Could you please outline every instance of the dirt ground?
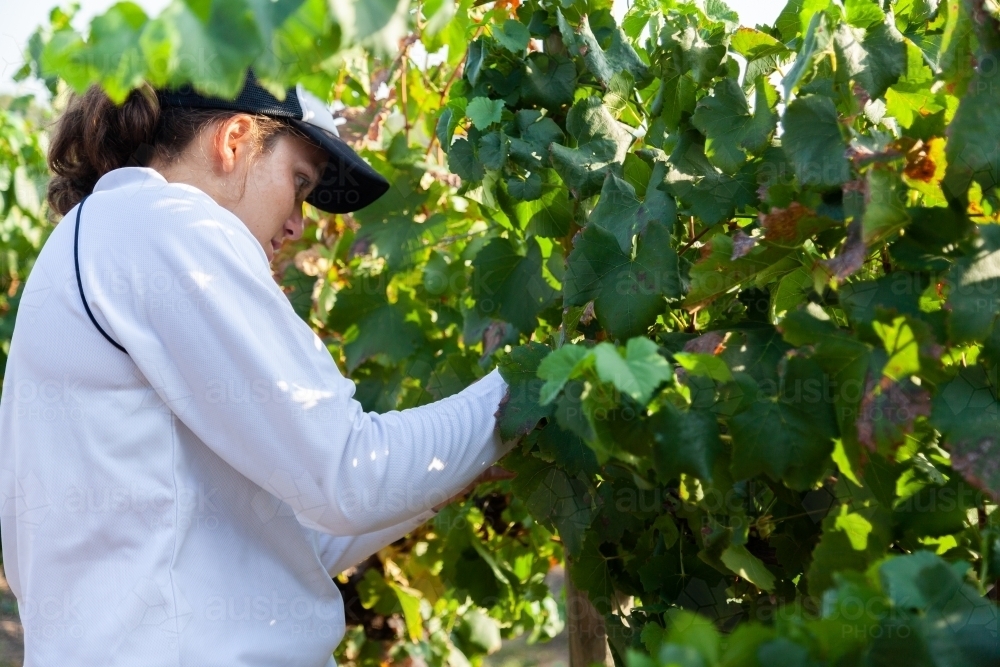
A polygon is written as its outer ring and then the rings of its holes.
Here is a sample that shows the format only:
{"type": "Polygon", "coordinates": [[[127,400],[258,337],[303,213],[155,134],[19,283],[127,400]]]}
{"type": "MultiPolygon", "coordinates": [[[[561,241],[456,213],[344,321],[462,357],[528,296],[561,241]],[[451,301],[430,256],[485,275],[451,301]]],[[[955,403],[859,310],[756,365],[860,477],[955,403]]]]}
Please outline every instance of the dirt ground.
{"type": "MultiPolygon", "coordinates": [[[[568,632],[565,628],[562,632],[547,643],[527,644],[524,638],[505,641],[499,651],[484,658],[482,667],[569,667],[569,657],[568,632]]],[[[555,599],[562,601],[565,572],[562,567],[556,567],[549,571],[546,581],[555,599]]]]}

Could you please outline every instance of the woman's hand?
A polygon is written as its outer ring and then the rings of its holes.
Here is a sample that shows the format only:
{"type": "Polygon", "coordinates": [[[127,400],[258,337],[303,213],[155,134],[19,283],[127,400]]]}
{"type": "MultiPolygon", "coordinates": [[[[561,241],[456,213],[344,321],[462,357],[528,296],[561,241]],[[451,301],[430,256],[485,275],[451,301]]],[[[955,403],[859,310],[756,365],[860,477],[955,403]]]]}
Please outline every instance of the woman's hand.
{"type": "Polygon", "coordinates": [[[477,484],[514,478],[516,474],[505,469],[498,465],[492,465],[482,473],[459,493],[438,505],[433,507],[435,512],[452,503],[462,499],[475,488],[477,484]]]}

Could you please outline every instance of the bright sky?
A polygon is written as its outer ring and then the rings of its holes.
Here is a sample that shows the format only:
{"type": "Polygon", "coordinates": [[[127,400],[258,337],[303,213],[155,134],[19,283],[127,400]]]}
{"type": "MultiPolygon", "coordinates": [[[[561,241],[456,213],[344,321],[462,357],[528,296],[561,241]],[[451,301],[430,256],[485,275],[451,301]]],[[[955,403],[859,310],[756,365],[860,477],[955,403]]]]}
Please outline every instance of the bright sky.
{"type": "MultiPolygon", "coordinates": [[[[37,92],[41,88],[36,84],[27,83],[17,84],[11,78],[24,62],[24,49],[31,34],[38,25],[46,22],[50,7],[59,3],[45,0],[0,0],[0,16],[4,17],[0,30],[0,92],[9,93],[37,92]]],[[[772,23],[784,5],[786,0],[726,0],[727,4],[739,13],[742,24],[752,26],[759,23],[772,23]]],[[[77,27],[85,27],[92,17],[102,13],[117,0],[80,0],[81,10],[77,17],[77,27]]],[[[134,0],[149,14],[157,14],[168,4],[170,0],[134,0]]],[[[615,0],[615,14],[623,14],[625,8],[631,4],[630,0],[615,0]]]]}

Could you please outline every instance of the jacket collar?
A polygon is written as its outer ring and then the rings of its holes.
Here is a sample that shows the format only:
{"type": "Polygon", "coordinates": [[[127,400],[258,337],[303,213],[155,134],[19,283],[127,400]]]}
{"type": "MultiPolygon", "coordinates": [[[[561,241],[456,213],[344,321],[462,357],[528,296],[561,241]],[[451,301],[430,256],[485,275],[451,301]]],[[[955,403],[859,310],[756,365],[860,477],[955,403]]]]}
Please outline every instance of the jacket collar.
{"type": "Polygon", "coordinates": [[[93,188],[93,192],[108,191],[132,186],[145,187],[159,187],[167,185],[180,188],[194,195],[203,197],[213,204],[218,204],[212,197],[197,187],[185,183],[169,182],[155,169],[147,167],[121,167],[108,172],[99,179],[93,188]]]}
{"type": "Polygon", "coordinates": [[[93,189],[94,192],[112,190],[132,185],[142,185],[154,183],[158,185],[167,183],[166,179],[154,169],[146,167],[122,167],[108,172],[99,178],[93,189]]]}

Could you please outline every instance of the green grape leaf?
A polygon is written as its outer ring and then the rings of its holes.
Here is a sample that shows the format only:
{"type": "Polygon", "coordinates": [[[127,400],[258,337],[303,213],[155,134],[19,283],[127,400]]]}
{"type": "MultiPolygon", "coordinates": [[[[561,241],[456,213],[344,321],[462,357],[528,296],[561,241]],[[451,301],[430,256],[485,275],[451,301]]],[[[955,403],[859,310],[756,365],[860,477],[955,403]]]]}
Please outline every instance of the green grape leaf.
{"type": "Polygon", "coordinates": [[[708,378],[722,383],[735,381],[733,375],[729,367],[722,358],[706,353],[684,352],[675,352],[673,357],[690,375],[708,378]]]}
{"type": "MultiPolygon", "coordinates": [[[[641,197],[646,197],[651,175],[652,177],[653,167],[635,153],[629,153],[626,157],[623,163],[623,168],[624,180],[634,188],[636,196],[641,197]]],[[[665,165],[661,161],[657,161],[661,163],[661,175],[654,184],[655,185],[662,183],[665,175],[665,165]]]]}
{"type": "MultiPolygon", "coordinates": [[[[793,92],[807,75],[813,72],[822,61],[832,54],[832,37],[826,12],[816,11],[808,18],[808,24],[804,29],[805,37],[792,65],[782,80],[784,99],[790,99],[793,92]]],[[[807,16],[804,11],[802,17],[807,16]]],[[[796,30],[802,27],[797,25],[796,30]]]]}
{"type": "Polygon", "coordinates": [[[200,54],[200,58],[178,57],[170,78],[175,81],[191,81],[201,92],[227,98],[235,97],[243,83],[245,70],[264,49],[267,42],[258,22],[262,15],[249,11],[246,0],[216,0],[212,4],[209,20],[205,23],[181,3],[170,3],[158,19],[178,43],[176,54],[200,54]]]}
{"type": "Polygon", "coordinates": [[[528,174],[525,178],[513,177],[508,179],[506,182],[507,191],[512,198],[523,202],[528,201],[534,201],[542,197],[543,187],[541,178],[536,171],[528,174]]]}
{"type": "Polygon", "coordinates": [[[978,503],[975,492],[962,480],[961,475],[954,475],[943,484],[929,484],[900,500],[893,509],[893,516],[896,532],[908,539],[927,537],[939,537],[958,533],[964,529],[968,520],[968,511],[978,503]],[[927,511],[932,506],[935,511],[927,511]]]}
{"type": "Polygon", "coordinates": [[[624,339],[643,334],[665,307],[664,297],[678,298],[681,294],[676,255],[670,247],[670,234],[666,227],[652,221],[638,240],[638,250],[634,258],[622,251],[616,238],[599,227],[589,225],[582,231],[568,260],[563,284],[564,302],[570,306],[581,306],[593,300],[595,313],[600,323],[613,338],[624,339]]]}
{"type": "MultiPolygon", "coordinates": [[[[534,178],[539,182],[540,195],[529,201],[511,201],[508,207],[514,223],[530,235],[542,237],[561,237],[566,235],[573,222],[573,208],[566,190],[553,170],[547,169],[539,173],[534,171],[523,184],[526,192],[534,178]]],[[[511,190],[508,181],[508,194],[512,197],[519,193],[511,190]]]]}
{"type": "Polygon", "coordinates": [[[738,380],[741,374],[747,374],[754,382],[771,387],[777,386],[779,379],[778,369],[782,359],[787,353],[790,347],[783,341],[779,332],[771,326],[756,326],[748,325],[731,331],[724,350],[718,355],[734,372],[734,378],[738,380]]]}
{"type": "Polygon", "coordinates": [[[358,582],[357,587],[360,602],[364,608],[371,609],[380,614],[389,615],[400,611],[399,602],[395,592],[376,569],[368,569],[364,574],[362,580],[358,582]]]}
{"type": "Polygon", "coordinates": [[[846,19],[849,24],[863,29],[867,29],[885,20],[885,14],[878,5],[867,0],[847,0],[844,4],[846,12],[846,19]]]}
{"type": "Polygon", "coordinates": [[[400,585],[394,582],[387,582],[390,588],[394,589],[402,609],[408,635],[411,641],[417,641],[423,636],[423,620],[420,613],[420,601],[423,596],[420,591],[409,587],[400,585]]]}
{"type": "Polygon", "coordinates": [[[528,29],[525,25],[514,19],[507,19],[504,23],[493,31],[493,37],[506,49],[516,54],[522,52],[527,48],[530,37],[528,29]]]}
{"type": "Polygon", "coordinates": [[[961,343],[984,340],[988,335],[1000,312],[1000,228],[995,225],[977,225],[978,236],[971,253],[957,261],[947,274],[945,280],[948,289],[947,304],[950,315],[948,320],[949,336],[954,343],[961,343]]]}
{"type": "Polygon", "coordinates": [[[647,69],[623,31],[619,27],[611,31],[609,49],[603,49],[591,29],[587,15],[581,16],[579,27],[574,29],[566,22],[561,10],[557,10],[557,17],[564,39],[569,35],[571,39],[565,42],[571,53],[577,53],[581,55],[589,70],[604,87],[608,87],[614,75],[620,72],[626,72],[632,76],[633,80],[638,81],[645,78],[647,69]]]}
{"type": "Polygon", "coordinates": [[[773,88],[762,76],[756,83],[755,109],[752,115],[745,96],[736,79],[726,78],[716,85],[712,95],[705,97],[699,102],[691,121],[706,137],[705,153],[711,163],[726,173],[733,174],[746,162],[747,156],[745,151],[756,152],[764,148],[777,124],[777,116],[771,108],[777,97],[773,88]]]}
{"type": "Polygon", "coordinates": [[[357,336],[349,336],[344,349],[349,371],[353,371],[364,361],[378,354],[385,354],[392,362],[397,362],[411,355],[423,339],[423,334],[417,324],[407,320],[405,308],[400,304],[388,304],[383,285],[379,285],[377,289],[363,280],[357,280],[351,286],[336,292],[336,300],[327,318],[327,327],[349,334],[356,326],[357,336]]]}
{"type": "MultiPolygon", "coordinates": [[[[560,464],[549,463],[538,457],[528,455],[516,456],[511,455],[504,459],[504,466],[518,475],[511,483],[519,497],[523,499],[528,510],[534,518],[544,525],[559,532],[568,553],[572,556],[579,554],[582,547],[585,532],[592,522],[594,501],[591,487],[580,475],[573,476],[560,464]]],[[[538,433],[538,438],[553,427],[550,423],[538,433]]],[[[560,438],[554,431],[549,437],[560,438]]],[[[581,459],[581,464],[585,463],[585,459],[581,459]]]]}
{"type": "Polygon", "coordinates": [[[590,476],[598,473],[599,467],[594,451],[576,434],[562,428],[557,422],[551,422],[539,431],[536,441],[538,448],[537,457],[550,463],[556,463],[571,477],[575,477],[581,473],[590,476]]]}
{"type": "Polygon", "coordinates": [[[488,169],[499,170],[503,168],[507,160],[510,144],[510,140],[504,132],[500,131],[492,131],[480,138],[478,155],[480,162],[488,169]]]}
{"type": "Polygon", "coordinates": [[[844,140],[833,101],[829,98],[821,95],[810,95],[794,99],[786,108],[782,121],[784,132],[782,136],[782,148],[794,167],[796,177],[801,184],[827,187],[838,186],[849,180],[850,167],[846,155],[847,144],[844,140]]]}
{"type": "Polygon", "coordinates": [[[979,365],[962,368],[958,376],[945,385],[933,399],[931,422],[942,434],[944,442],[951,452],[951,463],[970,483],[989,492],[996,498],[1000,497],[1000,406],[996,364],[988,371],[979,365]]]}
{"type": "Polygon", "coordinates": [[[408,215],[393,215],[384,220],[376,222],[366,221],[357,233],[357,240],[369,243],[374,254],[385,259],[390,270],[396,271],[408,268],[418,261],[420,254],[424,247],[424,242],[435,237],[447,222],[445,216],[439,213],[431,216],[422,223],[417,223],[408,215]]]}
{"type": "Polygon", "coordinates": [[[555,405],[542,406],[539,399],[542,382],[537,375],[537,370],[540,363],[550,352],[549,348],[538,343],[530,343],[512,349],[509,355],[503,357],[498,365],[501,375],[509,386],[508,398],[502,403],[498,412],[498,424],[501,436],[505,440],[511,440],[520,435],[530,432],[541,419],[552,417],[555,405]]]}
{"type": "Polygon", "coordinates": [[[454,574],[450,578],[458,589],[468,593],[475,604],[488,607],[494,605],[504,592],[507,583],[499,581],[490,563],[485,560],[480,552],[470,545],[464,549],[454,564],[454,574]]]}
{"type": "Polygon", "coordinates": [[[524,77],[521,82],[521,97],[523,102],[554,110],[573,102],[577,83],[577,70],[573,61],[561,54],[548,54],[533,51],[526,60],[524,77]]]}
{"type": "Polygon", "coordinates": [[[555,297],[555,291],[542,276],[542,254],[537,241],[533,237],[527,241],[527,255],[519,255],[510,239],[496,237],[476,255],[472,282],[478,314],[483,317],[492,317],[509,322],[526,334],[533,331],[537,325],[537,314],[555,297]]]}
{"type": "Polygon", "coordinates": [[[652,113],[661,117],[667,129],[672,131],[677,129],[681,119],[684,115],[693,113],[696,106],[696,93],[698,86],[688,73],[670,73],[664,77],[654,102],[652,113]]]}
{"type": "Polygon", "coordinates": [[[885,94],[887,115],[891,116],[897,119],[902,127],[910,128],[916,120],[924,116],[929,116],[944,109],[944,100],[940,94],[931,92],[925,82],[916,83],[900,82],[888,88],[885,94]]]}
{"type": "Polygon", "coordinates": [[[870,197],[862,219],[862,240],[868,246],[882,241],[909,223],[909,215],[904,205],[905,195],[903,184],[897,175],[887,170],[872,168],[867,175],[867,186],[870,197]]]}
{"type": "Polygon", "coordinates": [[[408,3],[401,3],[396,0],[339,0],[329,3],[331,13],[343,32],[345,41],[356,42],[378,38],[375,44],[388,53],[394,48],[398,48],[398,42],[405,34],[405,17],[409,10],[408,3]]]}
{"type": "Polygon", "coordinates": [[[723,552],[720,557],[721,562],[734,573],[749,581],[759,588],[769,592],[774,591],[775,581],[775,576],[771,573],[760,559],[753,555],[743,545],[730,545],[723,552]]]}
{"type": "Polygon", "coordinates": [[[820,595],[833,584],[835,573],[846,571],[862,571],[885,554],[891,540],[891,513],[879,504],[864,505],[857,503],[853,505],[843,504],[832,508],[824,519],[822,537],[813,552],[812,562],[807,572],[809,594],[820,595]]]}
{"type": "Polygon", "coordinates": [[[459,392],[478,379],[474,358],[457,353],[447,355],[433,370],[427,382],[426,390],[436,401],[459,392]]]}
{"type": "Polygon", "coordinates": [[[111,99],[118,103],[123,102],[132,88],[141,84],[147,65],[144,61],[145,55],[142,48],[142,35],[148,23],[145,13],[136,4],[123,2],[112,6],[104,15],[96,16],[92,22],[85,59],[98,67],[116,64],[100,73],[100,81],[111,99]]]}
{"type": "Polygon", "coordinates": [[[822,420],[818,420],[808,411],[783,401],[754,401],[748,409],[734,416],[729,422],[733,440],[732,474],[738,481],[765,473],[777,480],[782,478],[792,488],[806,488],[821,475],[833,447],[834,428],[822,420]]]}
{"type": "Polygon", "coordinates": [[[881,565],[878,572],[885,594],[897,609],[925,611],[943,607],[964,583],[965,575],[969,565],[965,562],[947,563],[929,551],[918,551],[905,557],[894,558],[881,565]]]}
{"type": "Polygon", "coordinates": [[[204,22],[209,21],[212,0],[183,0],[190,10],[204,22]]]}
{"type": "Polygon", "coordinates": [[[770,35],[755,29],[741,26],[733,35],[730,44],[731,49],[750,61],[760,58],[787,53],[787,47],[770,35]]]}
{"type": "Polygon", "coordinates": [[[760,272],[770,267],[789,253],[789,249],[765,244],[757,244],[745,255],[733,260],[733,238],[720,231],[713,236],[703,250],[704,258],[697,262],[690,270],[691,287],[684,300],[684,307],[693,308],[709,302],[738,285],[744,284],[760,272]]]}
{"type": "Polygon", "coordinates": [[[878,308],[894,314],[918,315],[920,311],[919,302],[920,295],[926,288],[929,282],[925,277],[919,274],[900,271],[896,271],[888,275],[872,280],[855,281],[843,284],[839,289],[839,303],[852,322],[861,323],[869,323],[875,320],[878,308]]]}
{"type": "Polygon", "coordinates": [[[552,165],[577,197],[587,197],[598,193],[603,185],[605,175],[610,171],[620,176],[622,163],[633,138],[633,134],[627,127],[617,121],[599,98],[587,97],[575,103],[567,116],[566,129],[577,142],[577,148],[571,148],[553,143],[549,147],[552,165]]]}
{"type": "Polygon", "coordinates": [[[713,471],[716,461],[723,451],[716,416],[709,411],[696,409],[682,410],[667,402],[652,417],[650,427],[654,435],[654,449],[653,462],[657,475],[663,484],[678,478],[681,473],[692,475],[710,483],[713,479],[713,471]]]}
{"type": "Polygon", "coordinates": [[[476,97],[468,101],[466,108],[466,114],[470,119],[475,127],[480,130],[484,130],[494,123],[500,122],[504,104],[503,100],[496,100],[483,97],[476,97]]]}
{"type": "Polygon", "coordinates": [[[858,81],[865,89],[872,99],[882,97],[890,85],[894,84],[907,71],[907,58],[905,38],[896,27],[895,22],[887,18],[884,22],[880,22],[873,27],[868,28],[862,44],[868,55],[864,70],[858,75],[858,81]]]}
{"type": "Polygon", "coordinates": [[[772,321],[778,321],[787,312],[793,310],[798,306],[806,301],[809,295],[813,292],[814,282],[811,273],[803,267],[799,267],[781,278],[776,289],[772,293],[770,305],[770,312],[772,321]]]}
{"type": "Polygon", "coordinates": [[[465,655],[470,656],[494,653],[499,650],[502,644],[500,629],[496,621],[484,612],[478,609],[473,609],[462,616],[454,631],[454,635],[457,639],[456,644],[465,655]]]}
{"type": "Polygon", "coordinates": [[[883,368],[883,376],[896,382],[900,382],[907,378],[920,372],[919,340],[905,317],[896,317],[889,323],[878,321],[872,323],[873,329],[876,334],[881,340],[889,357],[883,368]]]}
{"type": "Polygon", "coordinates": [[[465,138],[459,138],[452,143],[448,151],[448,167],[463,180],[475,182],[481,181],[485,175],[485,170],[484,166],[475,153],[472,143],[465,138]]]}
{"type": "Polygon", "coordinates": [[[688,25],[682,29],[672,34],[666,35],[671,50],[679,60],[679,68],[682,73],[689,72],[696,83],[700,85],[706,83],[717,74],[721,64],[726,55],[727,47],[723,41],[724,37],[720,30],[710,34],[703,34],[695,25],[688,25]]]}
{"type": "Polygon", "coordinates": [[[577,377],[584,364],[592,363],[593,357],[590,350],[583,346],[575,345],[564,345],[547,356],[538,367],[538,377],[547,381],[541,390],[540,400],[542,404],[549,404],[554,400],[565,385],[571,378],[577,377]]]}
{"type": "Polygon", "coordinates": [[[816,318],[816,309],[801,309],[788,314],[780,324],[785,340],[797,346],[808,345],[813,346],[812,358],[829,377],[830,385],[836,389],[833,393],[833,403],[845,454],[857,475],[860,469],[862,456],[857,428],[872,356],[871,346],[840,330],[827,319],[816,318]]]}
{"type": "Polygon", "coordinates": [[[525,497],[526,506],[534,517],[555,527],[559,534],[569,555],[576,555],[581,552],[585,532],[590,525],[592,518],[592,499],[587,483],[578,478],[571,477],[559,467],[551,465],[546,467],[535,482],[534,492],[525,497]]]}
{"type": "Polygon", "coordinates": [[[460,119],[463,114],[448,106],[441,113],[435,127],[435,135],[442,149],[447,153],[451,145],[454,133],[460,123],[460,119]]]}
{"type": "Polygon", "coordinates": [[[281,282],[282,286],[290,290],[286,294],[296,313],[304,320],[308,322],[313,301],[312,297],[313,291],[317,278],[304,273],[293,265],[285,270],[281,282]]]}
{"type": "MultiPolygon", "coordinates": [[[[680,558],[675,554],[661,554],[649,558],[638,570],[639,577],[643,587],[647,592],[659,594],[667,598],[676,598],[682,591],[685,583],[680,568],[680,558]]],[[[657,623],[645,625],[646,628],[653,627],[660,628],[657,623]]]]}
{"type": "Polygon", "coordinates": [[[688,131],[681,136],[669,158],[670,167],[667,177],[668,188],[688,209],[706,225],[713,225],[733,215],[737,209],[757,201],[755,166],[747,164],[734,176],[722,172],[710,163],[705,154],[705,148],[702,136],[698,132],[688,131]]]}
{"type": "Polygon", "coordinates": [[[599,226],[615,235],[623,252],[630,252],[634,236],[643,233],[650,221],[657,221],[670,227],[676,220],[676,207],[673,200],[659,185],[663,183],[667,166],[661,162],[656,162],[649,177],[645,196],[642,201],[637,198],[635,188],[628,182],[610,172],[606,175],[599,200],[589,217],[588,224],[599,226]]]}
{"type": "Polygon", "coordinates": [[[612,577],[609,566],[609,559],[599,549],[594,533],[587,532],[580,554],[576,557],[569,559],[568,566],[569,574],[577,588],[588,593],[591,602],[600,613],[607,614],[611,612],[612,602],[615,598],[615,592],[612,577]]]}
{"type": "Polygon", "coordinates": [[[946,147],[947,170],[943,185],[944,190],[950,197],[963,202],[968,201],[968,191],[973,182],[978,183],[985,193],[995,190],[1000,184],[1000,165],[997,158],[996,146],[1000,144],[1000,87],[993,85],[990,75],[978,71],[963,97],[948,129],[948,141],[946,147]]]}
{"type": "Polygon", "coordinates": [[[464,71],[464,75],[473,86],[476,85],[485,60],[486,54],[485,42],[484,38],[480,37],[470,42],[468,47],[464,71]]]}
{"type": "Polygon", "coordinates": [[[872,99],[882,97],[890,86],[898,81],[906,71],[907,59],[905,40],[892,23],[879,22],[875,27],[865,30],[845,24],[839,24],[834,32],[833,42],[838,61],[837,74],[843,81],[853,80],[864,89],[872,99]]]}
{"type": "Polygon", "coordinates": [[[550,118],[541,116],[535,111],[521,110],[515,116],[517,131],[520,136],[511,138],[510,149],[511,158],[522,167],[529,170],[539,170],[548,165],[549,144],[564,142],[565,136],[561,128],[550,118]]]}
{"type": "Polygon", "coordinates": [[[947,660],[953,664],[967,666],[993,664],[1000,656],[994,633],[997,626],[997,608],[993,602],[980,596],[974,588],[964,581],[969,564],[961,561],[950,563],[927,551],[919,551],[886,561],[879,569],[879,578],[893,608],[903,610],[896,618],[883,620],[876,639],[870,649],[873,659],[887,665],[903,656],[908,662],[930,664],[947,660]]]}
{"type": "Polygon", "coordinates": [[[397,362],[411,355],[423,338],[423,334],[415,323],[406,320],[406,313],[395,305],[385,304],[368,313],[363,319],[357,322],[358,336],[346,344],[344,348],[348,371],[352,371],[364,361],[378,354],[385,354],[393,362],[397,362]]]}
{"type": "MultiPolygon", "coordinates": [[[[669,647],[683,647],[693,649],[695,656],[700,657],[702,661],[698,664],[717,665],[722,642],[718,631],[712,622],[703,615],[687,610],[672,608],[664,614],[668,630],[667,641],[669,647]]],[[[664,660],[662,664],[670,664],[670,660],[664,660]]],[[[661,650],[661,657],[668,652],[661,650]]]]}
{"type": "Polygon", "coordinates": [[[656,344],[648,339],[636,337],[629,340],[626,345],[624,359],[619,353],[618,349],[612,344],[605,342],[598,344],[592,351],[595,370],[602,381],[609,383],[641,405],[648,402],[656,388],[672,378],[672,370],[665,358],[660,355],[656,344]]]}

